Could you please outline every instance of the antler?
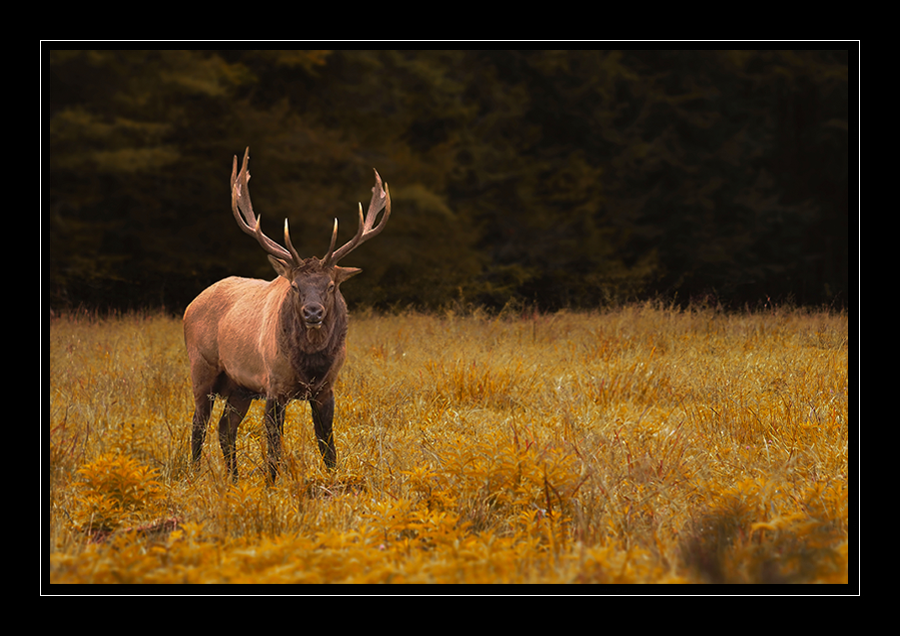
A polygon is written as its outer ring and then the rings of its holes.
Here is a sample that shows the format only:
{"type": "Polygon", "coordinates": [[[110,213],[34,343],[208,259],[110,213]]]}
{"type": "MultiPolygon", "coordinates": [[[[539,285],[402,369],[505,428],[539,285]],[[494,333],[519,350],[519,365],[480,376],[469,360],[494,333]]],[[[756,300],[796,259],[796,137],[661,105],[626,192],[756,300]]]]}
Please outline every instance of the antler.
{"type": "Polygon", "coordinates": [[[251,204],[248,184],[250,177],[248,168],[249,154],[249,147],[247,147],[239,173],[237,169],[237,156],[234,157],[231,181],[232,195],[232,210],[239,227],[246,233],[255,237],[264,250],[274,257],[287,263],[300,264],[302,260],[294,248],[290,239],[287,219],[285,219],[284,234],[286,249],[262,233],[260,223],[261,219],[256,217],[251,204]]]}
{"type": "Polygon", "coordinates": [[[334,265],[357,247],[366,241],[376,236],[384,229],[391,212],[391,202],[389,190],[387,183],[383,183],[378,171],[374,169],[376,182],[372,189],[373,194],[364,219],[361,202],[359,206],[359,226],[356,234],[351,240],[335,251],[334,247],[337,235],[338,223],[336,218],[329,249],[322,261],[323,266],[334,265]],[[374,222],[383,208],[384,212],[378,225],[374,227],[374,222]]]}
{"type": "MultiPolygon", "coordinates": [[[[232,210],[239,227],[246,233],[254,237],[267,253],[280,260],[298,267],[303,261],[291,242],[287,218],[284,227],[284,237],[286,249],[262,233],[260,223],[261,219],[256,216],[253,210],[249,192],[249,147],[247,147],[239,173],[237,167],[237,156],[234,157],[231,181],[232,193],[232,210]]],[[[329,250],[321,260],[323,266],[332,266],[364,242],[376,236],[384,229],[391,212],[391,201],[388,185],[382,181],[379,173],[375,170],[376,182],[372,189],[373,194],[364,218],[361,202],[359,206],[359,225],[356,235],[339,249],[335,250],[339,222],[335,218],[329,250]],[[384,214],[376,227],[375,222],[383,208],[384,214]]]]}

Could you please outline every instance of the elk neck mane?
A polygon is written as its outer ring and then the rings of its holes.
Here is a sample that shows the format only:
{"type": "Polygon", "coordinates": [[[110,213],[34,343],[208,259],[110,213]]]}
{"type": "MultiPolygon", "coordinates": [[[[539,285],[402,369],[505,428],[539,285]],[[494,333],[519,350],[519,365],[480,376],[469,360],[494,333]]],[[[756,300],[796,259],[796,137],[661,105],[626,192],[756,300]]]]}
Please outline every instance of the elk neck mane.
{"type": "Polygon", "coordinates": [[[293,303],[286,297],[281,305],[278,326],[279,349],[287,358],[300,384],[306,388],[306,392],[314,395],[321,387],[335,361],[339,359],[345,341],[348,323],[346,305],[339,290],[335,290],[335,303],[320,329],[307,329],[294,307],[293,303]]]}

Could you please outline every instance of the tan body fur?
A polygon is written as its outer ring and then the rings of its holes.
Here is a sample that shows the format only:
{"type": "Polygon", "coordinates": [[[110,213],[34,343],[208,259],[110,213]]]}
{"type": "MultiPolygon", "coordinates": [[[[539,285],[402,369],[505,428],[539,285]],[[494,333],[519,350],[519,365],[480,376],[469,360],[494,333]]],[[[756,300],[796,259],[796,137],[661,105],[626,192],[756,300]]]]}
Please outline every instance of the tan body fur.
{"type": "Polygon", "coordinates": [[[235,157],[232,179],[232,209],[240,228],[257,239],[279,276],[270,282],[231,276],[205,289],[188,307],[184,316],[184,336],[190,364],[195,409],[192,426],[192,455],[195,466],[200,460],[205,433],[216,395],[223,397],[227,402],[219,423],[220,444],[232,479],[237,479],[236,446],[237,429],[254,398],[266,399],[267,476],[274,481],[280,464],[285,408],[290,400],[301,399],[310,403],[317,441],[326,466],[333,468],[337,460],[332,428],[334,409],[333,386],[346,357],[347,309],[339,288],[341,283],[361,271],[356,268],[339,267],[336,261],[382,230],[390,214],[390,195],[377,173],[372,199],[365,219],[360,205],[360,226],[354,239],[335,251],[336,220],[329,250],[324,258],[301,258],[294,249],[285,223],[285,249],[263,234],[249,198],[248,150],[239,174],[235,157]],[[385,212],[378,226],[373,224],[381,209],[385,212]]]}

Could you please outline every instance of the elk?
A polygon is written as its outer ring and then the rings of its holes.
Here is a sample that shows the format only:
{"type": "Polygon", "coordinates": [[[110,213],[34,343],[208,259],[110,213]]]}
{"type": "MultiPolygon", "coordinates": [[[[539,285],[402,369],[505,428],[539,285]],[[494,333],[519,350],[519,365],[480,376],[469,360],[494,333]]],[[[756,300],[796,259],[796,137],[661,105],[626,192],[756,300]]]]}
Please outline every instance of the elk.
{"type": "Polygon", "coordinates": [[[348,322],[347,307],[339,288],[342,283],[362,270],[336,265],[340,260],[384,229],[392,210],[389,190],[376,170],[372,197],[365,216],[359,203],[359,226],[354,238],[335,250],[339,222],[335,219],[329,249],[323,258],[301,258],[292,243],[286,218],[284,226],[284,247],[264,234],[249,197],[248,146],[239,172],[235,155],[231,179],[232,211],[239,227],[258,241],[278,275],[272,282],[231,276],[212,285],[191,302],[184,314],[184,336],[189,359],[195,409],[192,422],[191,450],[194,467],[198,466],[206,430],[216,395],[227,401],[219,423],[219,441],[231,479],[237,480],[236,444],[237,430],[253,399],[265,399],[265,426],[267,442],[267,477],[270,483],[276,479],[281,461],[283,429],[286,405],[292,400],[308,400],[318,446],[326,466],[332,470],[337,463],[332,427],[335,404],[333,386],[346,357],[345,342],[348,322]],[[385,210],[378,225],[374,224],[381,210],[385,210]]]}

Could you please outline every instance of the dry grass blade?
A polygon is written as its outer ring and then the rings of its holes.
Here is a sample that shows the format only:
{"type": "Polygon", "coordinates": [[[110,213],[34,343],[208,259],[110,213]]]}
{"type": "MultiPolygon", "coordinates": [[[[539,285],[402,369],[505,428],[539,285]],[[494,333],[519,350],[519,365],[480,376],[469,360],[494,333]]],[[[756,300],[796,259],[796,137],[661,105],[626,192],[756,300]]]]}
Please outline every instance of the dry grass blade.
{"type": "Polygon", "coordinates": [[[347,364],[336,389],[335,429],[340,460],[333,474],[322,468],[305,403],[292,403],[286,415],[283,474],[273,486],[265,486],[263,404],[252,405],[237,441],[241,480],[230,483],[214,431],[208,435],[199,472],[190,469],[189,431],[192,405],[180,321],[158,316],[128,316],[107,320],[57,319],[50,327],[50,582],[847,582],[849,541],[848,316],[797,310],[747,316],[681,311],[647,305],[593,313],[571,313],[523,318],[445,315],[360,316],[351,320],[347,364]]]}

